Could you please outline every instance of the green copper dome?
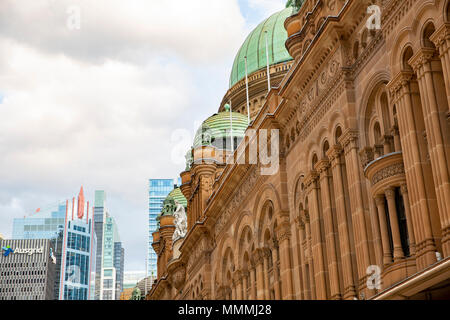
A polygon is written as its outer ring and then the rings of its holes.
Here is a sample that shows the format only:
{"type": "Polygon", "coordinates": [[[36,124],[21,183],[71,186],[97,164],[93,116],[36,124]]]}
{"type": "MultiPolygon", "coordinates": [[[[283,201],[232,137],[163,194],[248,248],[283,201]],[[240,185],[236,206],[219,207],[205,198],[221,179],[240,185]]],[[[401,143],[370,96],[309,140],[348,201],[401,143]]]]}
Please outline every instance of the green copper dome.
{"type": "Polygon", "coordinates": [[[248,72],[249,75],[254,72],[261,69],[266,68],[267,64],[266,51],[266,30],[268,39],[269,63],[272,65],[288,61],[292,59],[285,47],[285,43],[287,39],[287,32],[284,27],[284,23],[286,19],[293,14],[297,10],[288,3],[288,7],[281,11],[272,15],[257,26],[249,35],[241,47],[234,61],[230,79],[230,88],[245,77],[245,56],[247,56],[248,72]]]}
{"type": "Polygon", "coordinates": [[[175,188],[174,190],[170,192],[168,196],[170,196],[177,202],[185,207],[187,207],[187,201],[186,199],[182,193],[180,188],[175,188]]]}
{"type": "MultiPolygon", "coordinates": [[[[230,137],[231,129],[230,112],[225,111],[213,115],[204,121],[199,129],[198,129],[194,139],[194,148],[197,148],[201,146],[213,146],[221,150],[230,149],[231,144],[230,137]]],[[[232,118],[232,129],[234,141],[236,142],[234,146],[237,147],[237,145],[244,136],[248,125],[248,120],[247,116],[236,112],[231,112],[232,118]]]]}
{"type": "Polygon", "coordinates": [[[177,206],[176,202],[177,202],[182,205],[186,208],[187,206],[187,201],[183,194],[182,193],[180,188],[176,188],[170,192],[165,199],[162,206],[161,213],[157,216],[156,221],[157,219],[157,229],[158,231],[160,227],[160,223],[159,221],[161,217],[162,216],[166,216],[173,215],[177,208],[177,206]]]}

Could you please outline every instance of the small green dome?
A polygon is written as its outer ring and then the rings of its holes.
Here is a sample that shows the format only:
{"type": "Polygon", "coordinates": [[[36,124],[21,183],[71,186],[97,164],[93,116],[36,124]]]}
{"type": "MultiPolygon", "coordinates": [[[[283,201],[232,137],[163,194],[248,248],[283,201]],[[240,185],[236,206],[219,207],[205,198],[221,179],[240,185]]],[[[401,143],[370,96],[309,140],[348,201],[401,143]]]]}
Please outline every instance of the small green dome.
{"type": "Polygon", "coordinates": [[[160,226],[160,222],[159,221],[161,217],[162,216],[166,216],[173,215],[177,208],[176,202],[177,202],[182,205],[186,208],[187,206],[187,201],[183,194],[182,193],[180,188],[176,188],[170,192],[165,199],[162,206],[161,213],[157,216],[156,221],[157,219],[157,226],[156,230],[159,230],[160,226]]]}
{"type": "Polygon", "coordinates": [[[267,64],[266,51],[266,35],[265,31],[267,31],[268,40],[269,62],[272,65],[292,60],[285,46],[287,38],[287,32],[284,27],[285,19],[295,13],[296,9],[288,3],[288,7],[279,12],[274,14],[259,24],[249,35],[241,47],[234,61],[230,78],[230,88],[245,77],[245,56],[247,56],[247,65],[249,75],[254,72],[261,69],[266,68],[267,64]]]}
{"type": "MultiPolygon", "coordinates": [[[[212,146],[223,150],[231,146],[230,137],[231,129],[230,112],[224,112],[216,113],[204,121],[201,126],[197,131],[194,139],[194,143],[193,147],[196,148],[203,146],[212,146]]],[[[234,140],[238,142],[244,137],[248,124],[248,116],[235,112],[231,112],[232,122],[232,131],[234,140]]],[[[238,147],[236,143],[234,147],[238,147]]]]}
{"type": "Polygon", "coordinates": [[[172,197],[174,200],[185,207],[187,207],[187,201],[180,188],[175,188],[174,190],[170,192],[168,196],[172,197]]]}

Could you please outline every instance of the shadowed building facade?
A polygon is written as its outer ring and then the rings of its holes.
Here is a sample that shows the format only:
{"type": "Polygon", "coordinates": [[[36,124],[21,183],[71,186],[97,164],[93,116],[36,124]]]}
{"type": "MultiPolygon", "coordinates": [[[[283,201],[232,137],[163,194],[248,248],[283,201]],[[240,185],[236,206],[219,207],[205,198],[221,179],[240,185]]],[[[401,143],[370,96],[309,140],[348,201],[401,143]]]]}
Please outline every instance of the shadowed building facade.
{"type": "Polygon", "coordinates": [[[162,214],[159,228],[153,235],[153,246],[158,255],[158,277],[146,299],[351,299],[450,299],[450,291],[450,7],[450,0],[405,1],[387,0],[307,0],[294,2],[298,8],[289,7],[266,20],[253,31],[239,51],[232,69],[230,85],[216,116],[226,121],[230,99],[233,106],[233,124],[246,115],[245,75],[242,71],[242,60],[247,56],[249,68],[249,93],[251,122],[248,127],[237,125],[232,134],[221,121],[204,121],[207,130],[199,130],[187,158],[186,170],[181,173],[182,184],[180,188],[187,202],[187,233],[176,247],[171,241],[175,229],[173,217],[162,214]],[[270,175],[261,174],[268,163],[251,163],[252,148],[262,141],[250,133],[254,130],[258,133],[264,129],[271,132],[267,144],[272,153],[279,146],[279,170],[270,175]],[[267,94],[267,75],[264,62],[265,35],[269,35],[271,90],[267,94]],[[224,142],[239,137],[233,149],[228,143],[217,145],[217,137],[224,142]]]}

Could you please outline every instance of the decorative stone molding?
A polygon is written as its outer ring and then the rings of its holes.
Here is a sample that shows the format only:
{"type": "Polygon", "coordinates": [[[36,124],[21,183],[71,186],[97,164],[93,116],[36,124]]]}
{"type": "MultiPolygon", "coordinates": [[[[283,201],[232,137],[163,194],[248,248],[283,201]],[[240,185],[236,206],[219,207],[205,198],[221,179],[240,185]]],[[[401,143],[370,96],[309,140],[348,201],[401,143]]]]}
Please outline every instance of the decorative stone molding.
{"type": "Polygon", "coordinates": [[[258,179],[259,175],[255,167],[244,180],[236,190],[237,190],[231,198],[231,199],[221,212],[219,214],[217,220],[215,224],[215,235],[217,236],[221,231],[229,220],[230,220],[232,213],[235,213],[238,207],[245,199],[249,195],[251,191],[254,187],[258,179]]]}
{"type": "Polygon", "coordinates": [[[402,195],[404,195],[408,193],[408,189],[406,184],[402,184],[404,185],[401,185],[400,190],[402,195]]]}
{"type": "Polygon", "coordinates": [[[449,41],[450,39],[450,23],[444,23],[431,35],[430,39],[440,51],[441,54],[448,50],[449,46],[447,41],[449,41]]]}
{"type": "Polygon", "coordinates": [[[357,130],[351,129],[347,129],[342,135],[339,140],[339,141],[344,148],[346,154],[352,150],[353,149],[357,149],[358,147],[357,142],[359,137],[359,133],[357,130]]]}
{"type": "Polygon", "coordinates": [[[378,183],[383,180],[396,175],[403,174],[405,173],[404,166],[402,163],[396,163],[382,169],[375,174],[372,179],[372,184],[374,185],[378,183]]]}
{"type": "Polygon", "coordinates": [[[385,204],[385,199],[384,195],[377,195],[375,198],[375,202],[377,207],[385,204]]]}
{"type": "Polygon", "coordinates": [[[327,154],[326,154],[329,159],[330,160],[333,167],[338,164],[339,164],[340,156],[343,150],[341,146],[337,145],[335,145],[331,147],[330,148],[327,152],[327,154]]]}
{"type": "Polygon", "coordinates": [[[370,147],[365,147],[359,152],[362,166],[363,170],[368,164],[374,160],[374,153],[372,148],[370,147]]]}
{"type": "Polygon", "coordinates": [[[311,187],[316,187],[315,182],[317,182],[319,175],[316,171],[312,170],[309,174],[306,175],[304,179],[304,183],[306,187],[306,189],[309,189],[311,187]]]}
{"type": "Polygon", "coordinates": [[[291,237],[291,229],[289,224],[283,223],[278,226],[275,231],[276,231],[277,238],[279,242],[280,243],[281,243],[285,240],[289,240],[291,237]]]}
{"type": "Polygon", "coordinates": [[[416,73],[420,76],[421,72],[422,66],[427,63],[430,62],[434,55],[435,51],[434,49],[430,48],[421,48],[408,62],[416,73]]]}
{"type": "Polygon", "coordinates": [[[327,171],[330,167],[330,161],[327,159],[321,159],[321,160],[317,162],[315,166],[315,170],[318,172],[321,179],[327,177],[327,171]]]}
{"type": "Polygon", "coordinates": [[[390,93],[390,96],[393,101],[393,103],[397,103],[398,99],[402,96],[401,93],[401,89],[407,87],[409,84],[414,74],[412,71],[400,71],[387,85],[387,87],[390,93]]]}
{"type": "Polygon", "coordinates": [[[182,265],[180,266],[171,272],[171,282],[174,287],[178,290],[181,290],[185,282],[186,278],[186,268],[182,265]]]}
{"type": "Polygon", "coordinates": [[[375,196],[379,194],[385,194],[385,190],[390,187],[399,186],[406,184],[405,168],[404,167],[402,152],[393,152],[377,159],[368,164],[364,170],[365,175],[371,182],[372,195],[375,196]]]}
{"type": "Polygon", "coordinates": [[[395,198],[395,190],[391,187],[386,189],[385,190],[385,195],[387,199],[391,199],[394,200],[395,198]]]}
{"type": "Polygon", "coordinates": [[[263,264],[264,255],[261,249],[259,248],[258,248],[253,251],[252,256],[255,266],[260,265],[258,264],[263,264]]]}
{"type": "Polygon", "coordinates": [[[194,249],[192,253],[190,254],[188,259],[187,268],[188,272],[201,260],[202,254],[203,256],[208,249],[207,240],[203,237],[197,244],[194,249]]]}

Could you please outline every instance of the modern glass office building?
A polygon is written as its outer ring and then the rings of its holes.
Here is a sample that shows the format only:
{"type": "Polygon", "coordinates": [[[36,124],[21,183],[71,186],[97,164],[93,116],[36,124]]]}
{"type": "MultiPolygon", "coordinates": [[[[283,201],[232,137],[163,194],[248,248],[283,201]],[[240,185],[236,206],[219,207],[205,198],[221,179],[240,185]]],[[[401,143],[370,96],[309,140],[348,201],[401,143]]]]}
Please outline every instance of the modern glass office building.
{"type": "Polygon", "coordinates": [[[89,202],[85,200],[82,186],[78,197],[51,205],[38,210],[33,214],[27,217],[19,219],[14,219],[12,239],[49,239],[53,242],[56,261],[55,299],[64,300],[87,300],[91,299],[90,290],[94,285],[96,265],[95,261],[96,239],[92,217],[89,217],[89,202]]]}
{"type": "Polygon", "coordinates": [[[176,182],[172,179],[149,179],[149,227],[148,244],[147,267],[147,275],[149,276],[157,274],[157,256],[151,245],[153,240],[152,233],[156,231],[157,223],[156,219],[158,215],[161,211],[163,202],[167,195],[172,191],[174,187],[174,183],[180,183],[180,179],[176,182]]]}
{"type": "Polygon", "coordinates": [[[54,259],[54,249],[52,241],[48,239],[17,239],[15,240],[0,240],[0,300],[51,300],[55,299],[55,293],[56,259],[54,259]]]}
{"type": "Polygon", "coordinates": [[[106,207],[106,193],[102,190],[97,190],[95,193],[94,212],[95,230],[98,236],[97,246],[96,261],[97,265],[102,267],[97,268],[96,276],[95,295],[95,300],[118,300],[123,289],[124,257],[124,249],[121,242],[117,225],[113,217],[109,213],[106,207]]]}

